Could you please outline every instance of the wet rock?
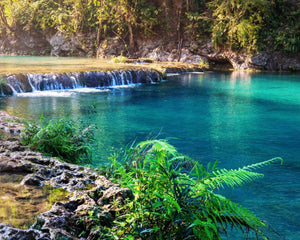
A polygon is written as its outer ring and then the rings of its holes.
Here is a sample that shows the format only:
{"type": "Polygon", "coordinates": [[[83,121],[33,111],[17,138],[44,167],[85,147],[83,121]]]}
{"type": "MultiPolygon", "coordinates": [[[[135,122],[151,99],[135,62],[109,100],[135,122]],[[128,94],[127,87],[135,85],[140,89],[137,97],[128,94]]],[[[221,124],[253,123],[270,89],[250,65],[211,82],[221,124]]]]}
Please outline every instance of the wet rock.
{"type": "Polygon", "coordinates": [[[43,240],[51,240],[50,236],[40,231],[32,229],[28,230],[23,230],[14,228],[0,223],[0,239],[3,240],[38,240],[36,239],[43,240]]]}
{"type": "Polygon", "coordinates": [[[0,111],[0,131],[3,131],[4,133],[8,133],[12,135],[19,135],[24,128],[24,126],[18,122],[20,122],[20,119],[13,117],[8,114],[4,112],[0,111]]]}
{"type": "Polygon", "coordinates": [[[125,199],[129,199],[130,200],[134,199],[134,197],[131,190],[129,189],[121,189],[118,187],[112,187],[110,188],[109,188],[103,192],[103,196],[99,199],[97,203],[100,205],[107,204],[115,200],[120,201],[118,202],[124,203],[125,199]]]}
{"type": "Polygon", "coordinates": [[[33,165],[29,163],[23,162],[17,161],[19,160],[9,158],[8,156],[3,155],[1,156],[0,154],[0,172],[9,173],[25,173],[23,174],[32,173],[33,171],[33,165]]]}
{"type": "Polygon", "coordinates": [[[44,186],[44,184],[39,177],[32,175],[26,175],[23,179],[21,183],[21,185],[23,185],[33,187],[40,187],[44,186]]]}

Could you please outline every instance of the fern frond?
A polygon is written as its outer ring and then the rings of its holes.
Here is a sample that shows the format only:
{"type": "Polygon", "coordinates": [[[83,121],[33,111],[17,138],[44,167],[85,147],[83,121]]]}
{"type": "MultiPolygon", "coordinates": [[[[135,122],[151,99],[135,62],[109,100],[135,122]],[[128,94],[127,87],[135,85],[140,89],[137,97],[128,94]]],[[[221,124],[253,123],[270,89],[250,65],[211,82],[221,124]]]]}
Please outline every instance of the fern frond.
{"type": "Polygon", "coordinates": [[[204,181],[204,183],[208,185],[211,189],[216,189],[222,187],[226,185],[233,188],[233,187],[243,185],[241,184],[252,182],[252,181],[263,177],[264,175],[259,173],[253,172],[252,171],[252,170],[263,167],[267,166],[277,161],[281,161],[281,163],[283,162],[282,158],[277,157],[266,161],[261,162],[246,166],[242,168],[229,170],[225,169],[217,170],[212,172],[204,181]]]}
{"type": "Polygon", "coordinates": [[[151,151],[158,152],[165,152],[174,156],[177,152],[176,148],[170,144],[165,140],[149,140],[139,143],[138,146],[139,148],[144,149],[151,146],[150,150],[148,151],[153,152],[151,151]]]}
{"type": "Polygon", "coordinates": [[[265,223],[255,216],[252,212],[238,204],[233,202],[230,200],[222,196],[223,195],[214,194],[211,199],[210,207],[210,213],[216,216],[218,223],[222,226],[230,226],[243,231],[253,230],[263,236],[264,236],[261,231],[260,228],[265,226],[265,223]]]}
{"type": "Polygon", "coordinates": [[[275,162],[280,161],[282,165],[283,163],[283,159],[279,157],[275,157],[277,158],[274,158],[261,162],[253,164],[246,166],[243,167],[242,170],[252,170],[264,167],[269,165],[275,162]]]}
{"type": "Polygon", "coordinates": [[[239,186],[245,183],[251,182],[256,179],[261,178],[264,176],[263,174],[247,171],[243,169],[236,169],[232,170],[222,169],[221,170],[217,170],[212,172],[210,176],[206,179],[205,178],[204,183],[207,185],[212,189],[216,189],[222,187],[226,185],[233,188],[236,186],[239,186]]]}

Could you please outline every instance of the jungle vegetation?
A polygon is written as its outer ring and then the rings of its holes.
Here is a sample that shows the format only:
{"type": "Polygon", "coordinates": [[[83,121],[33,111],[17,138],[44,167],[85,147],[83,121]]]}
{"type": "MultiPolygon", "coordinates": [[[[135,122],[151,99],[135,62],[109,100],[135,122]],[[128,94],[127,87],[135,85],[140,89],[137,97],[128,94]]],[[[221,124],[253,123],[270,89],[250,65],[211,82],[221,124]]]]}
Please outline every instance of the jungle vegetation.
{"type": "Polygon", "coordinates": [[[42,34],[46,35],[58,31],[70,35],[77,35],[94,36],[94,44],[96,49],[102,40],[111,36],[117,36],[125,42],[130,50],[136,47],[136,38],[154,38],[164,35],[176,40],[180,48],[184,39],[199,41],[206,39],[212,39],[216,48],[229,48],[235,51],[243,49],[248,51],[265,50],[275,50],[294,55],[300,52],[300,2],[295,0],[152,0],[66,0],[0,0],[0,35],[2,40],[9,36],[17,36],[22,30],[34,35],[42,34]]]}

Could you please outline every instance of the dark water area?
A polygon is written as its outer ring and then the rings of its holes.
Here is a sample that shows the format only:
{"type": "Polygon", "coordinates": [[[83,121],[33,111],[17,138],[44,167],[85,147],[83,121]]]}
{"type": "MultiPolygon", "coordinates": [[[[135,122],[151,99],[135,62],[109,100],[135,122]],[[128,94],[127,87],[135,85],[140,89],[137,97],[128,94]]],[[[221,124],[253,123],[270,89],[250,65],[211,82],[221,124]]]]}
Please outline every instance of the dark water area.
{"type": "Polygon", "coordinates": [[[0,109],[27,120],[37,120],[41,114],[48,118],[60,118],[68,115],[72,118],[91,122],[97,126],[96,136],[97,140],[94,145],[94,166],[100,166],[107,163],[108,156],[113,152],[123,148],[134,140],[139,141],[149,138],[173,138],[169,141],[180,151],[192,157],[204,164],[219,160],[219,168],[235,168],[265,160],[278,156],[284,159],[283,165],[275,164],[258,170],[266,176],[262,179],[238,188],[222,190],[222,193],[231,199],[254,211],[260,218],[264,220],[281,235],[273,234],[271,239],[286,239],[295,240],[300,239],[300,108],[300,75],[294,74],[250,73],[242,73],[238,72],[228,73],[218,73],[189,74],[169,76],[168,81],[157,84],[113,88],[104,90],[88,89],[80,89],[76,91],[62,91],[34,92],[0,99],[0,109]],[[95,112],[89,111],[93,105],[95,112]]]}

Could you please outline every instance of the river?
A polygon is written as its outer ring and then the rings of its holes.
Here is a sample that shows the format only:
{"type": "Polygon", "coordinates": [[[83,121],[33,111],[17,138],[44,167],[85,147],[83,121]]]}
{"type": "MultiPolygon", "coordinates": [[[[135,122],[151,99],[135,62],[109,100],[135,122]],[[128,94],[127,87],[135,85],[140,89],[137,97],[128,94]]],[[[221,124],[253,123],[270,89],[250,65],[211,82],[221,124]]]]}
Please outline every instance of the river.
{"type": "Polygon", "coordinates": [[[219,168],[235,168],[276,157],[282,157],[284,161],[283,165],[277,164],[258,170],[265,174],[264,178],[233,190],[229,189],[223,190],[222,194],[252,210],[280,234],[282,238],[275,234],[276,239],[288,239],[293,240],[300,239],[300,95],[300,74],[294,74],[227,72],[207,72],[176,75],[169,75],[168,80],[157,84],[127,86],[102,89],[86,89],[51,91],[27,93],[0,99],[0,109],[27,120],[37,120],[41,114],[50,119],[68,116],[72,118],[94,123],[97,127],[96,134],[96,141],[93,147],[94,155],[92,164],[96,167],[108,163],[107,159],[111,153],[125,147],[135,141],[139,141],[151,138],[170,138],[170,142],[181,152],[186,154],[205,164],[219,159],[219,168]]]}

